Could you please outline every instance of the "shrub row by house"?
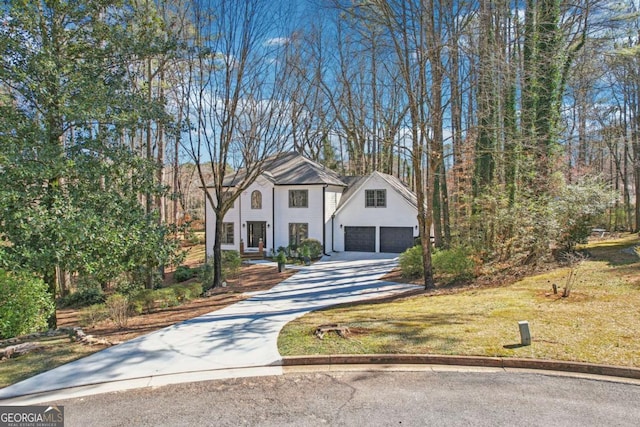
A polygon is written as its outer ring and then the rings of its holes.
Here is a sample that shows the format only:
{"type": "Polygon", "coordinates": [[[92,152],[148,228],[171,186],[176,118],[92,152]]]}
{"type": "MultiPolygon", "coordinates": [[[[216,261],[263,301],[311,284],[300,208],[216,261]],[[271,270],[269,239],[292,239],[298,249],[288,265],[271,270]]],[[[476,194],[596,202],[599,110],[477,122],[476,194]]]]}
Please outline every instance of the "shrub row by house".
{"type": "Polygon", "coordinates": [[[309,238],[304,240],[298,245],[292,244],[287,247],[282,246],[278,248],[277,253],[271,255],[274,259],[278,253],[284,253],[288,257],[293,259],[296,258],[304,259],[302,258],[317,259],[322,256],[323,247],[321,242],[316,239],[309,238]]]}

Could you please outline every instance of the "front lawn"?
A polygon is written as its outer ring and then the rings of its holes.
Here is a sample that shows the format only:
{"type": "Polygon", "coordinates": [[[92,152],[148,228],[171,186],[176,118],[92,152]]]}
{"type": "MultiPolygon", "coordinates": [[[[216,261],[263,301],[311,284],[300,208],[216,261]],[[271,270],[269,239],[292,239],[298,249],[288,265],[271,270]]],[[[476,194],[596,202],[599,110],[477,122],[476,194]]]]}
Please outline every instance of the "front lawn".
{"type": "Polygon", "coordinates": [[[570,269],[560,268],[499,287],[476,288],[443,294],[425,293],[387,303],[354,304],[309,314],[287,325],[279,336],[279,349],[282,355],[403,353],[493,356],[566,360],[640,367],[640,341],[635,337],[640,320],[640,261],[631,248],[639,243],[636,235],[613,240],[596,242],[586,247],[592,256],[577,270],[577,280],[568,299],[560,296],[570,269]],[[321,341],[312,334],[318,325],[333,323],[348,326],[351,332],[347,339],[329,333],[321,341]],[[533,345],[521,347],[518,324],[522,320],[529,321],[533,345]],[[552,284],[559,286],[558,294],[553,294],[552,284]]]}

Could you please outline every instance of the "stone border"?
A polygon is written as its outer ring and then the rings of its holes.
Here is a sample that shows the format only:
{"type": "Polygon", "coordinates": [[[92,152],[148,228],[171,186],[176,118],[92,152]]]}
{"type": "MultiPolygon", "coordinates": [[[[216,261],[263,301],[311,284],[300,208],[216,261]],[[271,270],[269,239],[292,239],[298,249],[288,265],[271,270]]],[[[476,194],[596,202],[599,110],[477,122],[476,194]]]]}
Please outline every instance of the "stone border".
{"type": "Polygon", "coordinates": [[[281,366],[335,365],[374,364],[385,365],[402,364],[449,365],[483,367],[504,368],[512,368],[557,371],[619,377],[623,378],[640,379],[640,368],[593,364],[578,362],[515,358],[467,356],[427,355],[393,354],[376,354],[374,355],[335,355],[313,356],[297,356],[283,357],[281,366]]]}

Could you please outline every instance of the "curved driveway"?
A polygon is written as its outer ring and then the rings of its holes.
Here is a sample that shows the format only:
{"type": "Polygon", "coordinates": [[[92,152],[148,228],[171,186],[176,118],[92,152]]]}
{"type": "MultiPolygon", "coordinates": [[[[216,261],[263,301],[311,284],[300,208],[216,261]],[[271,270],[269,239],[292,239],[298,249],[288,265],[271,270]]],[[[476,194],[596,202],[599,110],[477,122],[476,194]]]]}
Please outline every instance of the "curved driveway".
{"type": "Polygon", "coordinates": [[[416,288],[416,286],[379,281],[379,279],[397,264],[397,258],[391,254],[371,254],[343,253],[328,257],[301,271],[270,290],[256,294],[251,298],[217,311],[183,322],[96,353],[0,390],[0,399],[10,399],[17,403],[26,403],[149,386],[248,375],[277,375],[282,373],[281,357],[277,349],[278,333],[286,323],[311,311],[337,304],[386,296],[416,288]]]}

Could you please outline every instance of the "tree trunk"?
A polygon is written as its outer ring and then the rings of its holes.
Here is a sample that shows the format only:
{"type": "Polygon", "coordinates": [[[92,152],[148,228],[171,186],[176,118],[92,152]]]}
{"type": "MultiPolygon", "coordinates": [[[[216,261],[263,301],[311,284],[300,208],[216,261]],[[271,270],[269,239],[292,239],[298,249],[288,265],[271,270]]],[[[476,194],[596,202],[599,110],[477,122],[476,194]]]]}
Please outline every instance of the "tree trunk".
{"type": "Polygon", "coordinates": [[[434,185],[432,193],[432,203],[434,231],[434,244],[436,248],[442,248],[443,246],[442,213],[441,195],[440,180],[440,172],[439,168],[433,172],[434,178],[434,185]]]}
{"type": "Polygon", "coordinates": [[[213,252],[213,270],[214,268],[213,282],[211,285],[212,288],[221,287],[223,279],[222,274],[222,257],[221,242],[223,226],[224,213],[217,208],[213,210],[216,218],[214,243],[213,252]]]}
{"type": "MultiPolygon", "coordinates": [[[[146,128],[146,157],[147,161],[152,162],[153,160],[152,132],[152,124],[151,119],[147,119],[146,128]]],[[[147,100],[150,105],[152,101],[152,61],[150,57],[147,61],[147,82],[148,86],[147,91],[147,100]]],[[[147,270],[145,287],[148,289],[153,289],[154,285],[153,280],[153,272],[154,266],[151,262],[147,262],[146,268],[147,270]]],[[[151,194],[148,190],[145,196],[145,207],[148,221],[151,221],[151,216],[153,209],[153,199],[151,194]]]]}
{"type": "MultiPolygon", "coordinates": [[[[57,283],[56,266],[47,271],[44,275],[43,280],[47,284],[50,297],[53,302],[55,308],[56,295],[57,283]]],[[[47,327],[50,329],[57,329],[57,319],[56,310],[53,310],[51,314],[47,320],[47,327]]]]}

